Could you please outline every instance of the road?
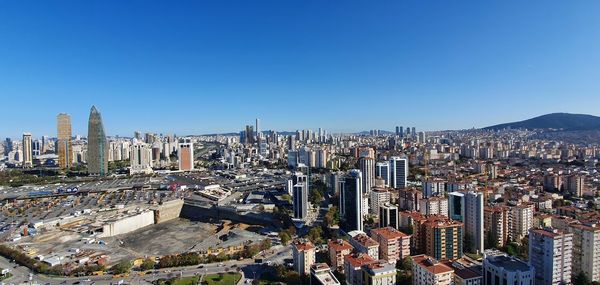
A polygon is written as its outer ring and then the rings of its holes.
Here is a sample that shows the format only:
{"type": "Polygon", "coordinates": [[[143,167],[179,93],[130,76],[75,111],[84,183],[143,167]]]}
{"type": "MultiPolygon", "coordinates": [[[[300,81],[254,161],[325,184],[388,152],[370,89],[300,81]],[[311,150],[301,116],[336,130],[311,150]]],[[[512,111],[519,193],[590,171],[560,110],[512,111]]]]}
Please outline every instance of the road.
{"type": "MultiPolygon", "coordinates": [[[[160,269],[151,271],[151,274],[139,275],[139,272],[132,272],[127,278],[116,278],[111,275],[99,276],[74,277],[72,278],[53,277],[37,274],[32,274],[31,284],[92,284],[103,285],[116,284],[123,279],[123,284],[152,284],[152,281],[160,279],[168,279],[176,277],[181,277],[231,272],[243,271],[243,276],[250,278],[257,277],[268,269],[268,266],[264,265],[255,264],[253,258],[240,261],[235,260],[223,262],[222,264],[216,263],[184,267],[160,269]]],[[[14,268],[17,264],[11,263],[6,259],[0,256],[0,268],[10,268],[14,276],[2,282],[6,284],[29,284],[30,273],[32,273],[28,268],[21,266],[14,268]]],[[[286,259],[291,259],[291,246],[273,246],[265,256],[257,256],[264,259],[264,263],[283,264],[286,259]]]]}

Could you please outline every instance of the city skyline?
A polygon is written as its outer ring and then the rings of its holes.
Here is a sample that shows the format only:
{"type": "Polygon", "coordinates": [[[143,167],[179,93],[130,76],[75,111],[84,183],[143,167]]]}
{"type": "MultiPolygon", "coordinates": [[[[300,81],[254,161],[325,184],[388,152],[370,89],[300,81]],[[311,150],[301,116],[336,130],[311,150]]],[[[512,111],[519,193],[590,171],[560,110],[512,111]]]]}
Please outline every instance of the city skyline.
{"type": "Polygon", "coordinates": [[[53,134],[54,124],[51,119],[63,111],[73,116],[73,134],[86,134],[87,109],[93,104],[102,108],[108,135],[131,135],[135,130],[181,134],[236,132],[259,117],[263,123],[261,129],[290,130],[321,127],[332,132],[352,132],[378,128],[392,130],[396,125],[415,126],[420,130],[465,129],[518,120],[553,112],[564,112],[600,115],[595,108],[600,102],[595,91],[600,87],[595,74],[600,61],[599,46],[600,21],[594,14],[600,3],[590,2],[569,3],[554,1],[519,3],[517,10],[515,3],[406,3],[384,2],[374,5],[363,3],[287,3],[266,1],[259,3],[201,3],[183,2],[178,6],[146,2],[142,10],[134,3],[119,3],[119,10],[109,3],[40,3],[34,9],[18,3],[3,3],[0,13],[0,37],[12,44],[0,46],[0,90],[5,108],[0,116],[3,121],[19,118],[20,123],[4,126],[0,135],[16,138],[29,131],[35,136],[53,134]]]}

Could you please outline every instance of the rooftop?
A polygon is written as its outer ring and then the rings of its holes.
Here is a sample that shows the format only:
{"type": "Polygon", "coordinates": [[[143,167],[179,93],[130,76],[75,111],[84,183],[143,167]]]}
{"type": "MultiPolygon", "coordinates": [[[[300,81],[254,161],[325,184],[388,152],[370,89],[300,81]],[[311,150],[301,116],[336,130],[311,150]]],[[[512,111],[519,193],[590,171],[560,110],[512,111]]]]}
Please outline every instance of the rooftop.
{"type": "Polygon", "coordinates": [[[431,273],[435,275],[440,274],[451,272],[455,271],[450,267],[444,264],[440,263],[436,260],[433,258],[426,255],[418,255],[412,257],[413,261],[413,263],[417,264],[431,273]]]}
{"type": "Polygon", "coordinates": [[[383,227],[385,228],[380,228],[371,230],[372,235],[378,235],[388,240],[395,239],[403,238],[409,236],[405,234],[392,227],[383,227]]]}
{"type": "Polygon", "coordinates": [[[346,250],[351,250],[353,249],[352,245],[348,242],[347,241],[340,239],[336,239],[338,240],[329,240],[328,243],[328,247],[338,252],[346,250]]]}
{"type": "Polygon", "coordinates": [[[532,269],[524,262],[518,259],[504,255],[494,255],[492,256],[486,256],[485,261],[497,267],[501,267],[508,271],[517,271],[524,272],[532,269]]]}

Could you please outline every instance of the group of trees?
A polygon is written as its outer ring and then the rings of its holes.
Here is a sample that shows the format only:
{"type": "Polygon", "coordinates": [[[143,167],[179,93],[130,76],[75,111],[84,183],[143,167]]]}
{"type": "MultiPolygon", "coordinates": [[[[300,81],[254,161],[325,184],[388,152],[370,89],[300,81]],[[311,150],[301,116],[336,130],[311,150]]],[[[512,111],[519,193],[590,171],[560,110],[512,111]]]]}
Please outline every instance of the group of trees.
{"type": "Polygon", "coordinates": [[[301,276],[296,272],[292,270],[287,269],[284,265],[275,265],[274,270],[263,274],[261,277],[261,279],[274,282],[280,282],[291,285],[296,285],[309,284],[308,276],[301,276]]]}
{"type": "Polygon", "coordinates": [[[129,260],[124,260],[114,265],[110,268],[110,271],[114,274],[122,274],[127,273],[131,270],[132,266],[132,262],[129,260]]]}

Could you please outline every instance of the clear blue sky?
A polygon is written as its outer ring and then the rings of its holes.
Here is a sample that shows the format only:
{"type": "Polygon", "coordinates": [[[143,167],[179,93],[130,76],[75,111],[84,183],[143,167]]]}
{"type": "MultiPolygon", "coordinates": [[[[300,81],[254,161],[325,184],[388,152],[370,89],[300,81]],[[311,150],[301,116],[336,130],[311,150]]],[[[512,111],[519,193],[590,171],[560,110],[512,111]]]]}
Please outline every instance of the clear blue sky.
{"type": "Polygon", "coordinates": [[[17,137],[26,130],[36,135],[56,135],[56,113],[65,112],[72,114],[74,134],[86,135],[89,109],[94,103],[102,113],[108,135],[131,135],[134,130],[186,134],[238,131],[257,117],[262,119],[263,129],[290,130],[321,127],[334,131],[353,131],[377,128],[392,130],[396,125],[411,126],[427,130],[481,127],[558,111],[600,115],[600,1],[416,1],[264,1],[260,0],[226,1],[0,1],[0,136],[17,137]]]}

